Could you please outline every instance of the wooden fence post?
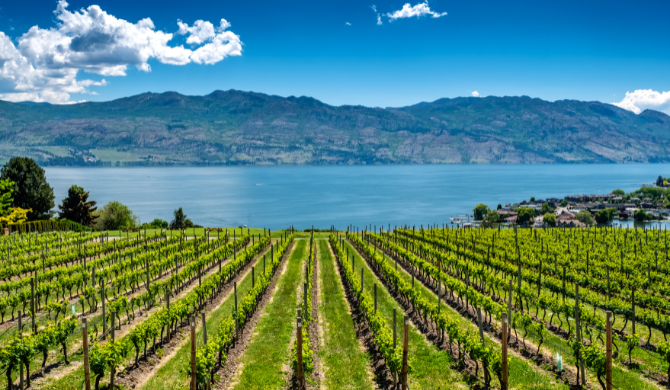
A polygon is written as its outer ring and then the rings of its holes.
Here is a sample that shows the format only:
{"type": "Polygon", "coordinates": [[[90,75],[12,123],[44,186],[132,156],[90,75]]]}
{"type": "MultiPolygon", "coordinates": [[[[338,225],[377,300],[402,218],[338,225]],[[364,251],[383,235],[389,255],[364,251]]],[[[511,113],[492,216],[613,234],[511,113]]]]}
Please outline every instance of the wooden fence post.
{"type": "Polygon", "coordinates": [[[408,359],[408,337],[409,317],[405,315],[404,318],[404,325],[403,348],[403,355],[401,377],[402,386],[402,390],[408,390],[407,383],[407,379],[408,367],[407,363],[408,359]]]}
{"type": "MultiPolygon", "coordinates": [[[[113,309],[110,314],[111,314],[111,329],[110,331],[112,344],[115,340],[115,317],[116,313],[113,309]]],[[[110,383],[109,388],[114,390],[114,386],[115,368],[113,365],[110,369],[110,383]]]]}
{"type": "Polygon", "coordinates": [[[395,351],[397,343],[396,341],[397,339],[396,331],[397,327],[397,321],[396,308],[394,308],[393,311],[393,347],[395,351]]]}
{"type": "Polygon", "coordinates": [[[606,312],[607,317],[606,322],[606,390],[612,390],[612,314],[611,310],[606,312]]]}
{"type": "MultiPolygon", "coordinates": [[[[166,293],[167,308],[168,320],[170,317],[170,293],[168,290],[166,293]]],[[[167,331],[168,344],[171,340],[171,325],[170,327],[171,322],[170,320],[167,331]]]]}
{"type": "Polygon", "coordinates": [[[103,328],[103,335],[102,340],[106,339],[107,328],[106,309],[106,305],[105,300],[106,302],[105,286],[104,279],[101,279],[101,293],[100,291],[101,296],[102,306],[103,328]]]}
{"type": "Polygon", "coordinates": [[[84,366],[84,372],[85,376],[84,381],[84,390],[91,390],[90,376],[89,353],[88,348],[89,350],[89,344],[87,326],[87,318],[83,316],[82,321],[82,328],[83,344],[84,366]]]}
{"type": "Polygon", "coordinates": [[[377,310],[377,285],[375,282],[373,286],[374,287],[373,292],[374,290],[374,311],[376,314],[377,310]]]}
{"type": "MultiPolygon", "coordinates": [[[[23,375],[23,364],[19,362],[19,390],[23,390],[24,388],[23,375]]],[[[19,337],[22,341],[23,338],[22,325],[22,312],[18,310],[18,327],[19,337]]]]}
{"type": "Polygon", "coordinates": [[[502,332],[501,336],[502,352],[502,376],[501,390],[508,390],[508,370],[507,347],[507,340],[508,322],[507,313],[503,312],[502,315],[502,332]]]}
{"type": "Polygon", "coordinates": [[[190,328],[191,326],[191,379],[190,390],[196,390],[197,386],[196,367],[196,327],[195,316],[191,314],[190,328]]]}
{"type": "Polygon", "coordinates": [[[297,365],[298,387],[300,389],[304,389],[304,376],[302,364],[302,320],[300,314],[300,309],[298,309],[297,322],[297,333],[296,337],[297,345],[296,351],[297,355],[297,365]]]}

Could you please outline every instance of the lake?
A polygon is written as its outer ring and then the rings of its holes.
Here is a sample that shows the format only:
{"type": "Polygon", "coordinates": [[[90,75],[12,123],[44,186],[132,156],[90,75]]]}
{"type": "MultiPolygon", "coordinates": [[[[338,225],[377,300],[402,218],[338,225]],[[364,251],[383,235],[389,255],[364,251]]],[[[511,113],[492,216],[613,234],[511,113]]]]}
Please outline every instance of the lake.
{"type": "Polygon", "coordinates": [[[332,225],[343,230],[349,223],[359,227],[368,224],[386,225],[448,223],[451,216],[471,212],[476,204],[483,203],[494,209],[499,204],[519,202],[531,198],[562,197],[569,194],[606,194],[617,188],[629,192],[670,173],[670,164],[625,165],[420,165],[390,166],[282,166],[260,167],[157,167],[135,168],[45,168],[48,181],[54,189],[57,205],[67,194],[67,190],[73,183],[84,187],[100,207],[109,201],[116,200],[128,206],[144,223],[159,217],[170,222],[174,208],[182,207],[192,222],[205,226],[248,226],[278,229],[292,225],[301,230],[309,227],[328,228],[332,225]]]}

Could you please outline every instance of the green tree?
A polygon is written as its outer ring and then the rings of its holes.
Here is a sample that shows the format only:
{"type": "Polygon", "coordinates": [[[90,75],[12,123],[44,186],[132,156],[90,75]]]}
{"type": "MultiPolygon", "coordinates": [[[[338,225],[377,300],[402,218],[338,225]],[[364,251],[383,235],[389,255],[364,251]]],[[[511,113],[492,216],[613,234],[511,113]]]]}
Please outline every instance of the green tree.
{"type": "Polygon", "coordinates": [[[181,229],[193,227],[195,226],[192,221],[188,218],[181,207],[178,209],[174,210],[174,219],[171,221],[170,226],[171,229],[181,229]]]}
{"type": "Polygon", "coordinates": [[[664,181],[662,176],[659,175],[656,181],[656,186],[661,187],[663,186],[663,181],[664,181]]]}
{"type": "Polygon", "coordinates": [[[140,227],[142,229],[165,229],[169,226],[169,222],[157,218],[155,219],[149,223],[142,224],[140,227]]]}
{"type": "Polygon", "coordinates": [[[603,224],[612,221],[614,216],[618,209],[614,208],[608,208],[598,211],[595,215],[595,219],[598,224],[603,224]]]}
{"type": "Polygon", "coordinates": [[[535,197],[533,196],[530,197],[530,202],[534,202],[535,201],[535,197]]]}
{"type": "Polygon", "coordinates": [[[551,212],[552,210],[549,204],[550,203],[544,202],[546,203],[543,203],[540,213],[543,214],[545,214],[551,212]]]}
{"type": "Polygon", "coordinates": [[[530,221],[530,219],[534,217],[536,212],[532,209],[528,207],[521,207],[523,208],[518,208],[516,211],[518,212],[517,223],[521,225],[526,223],[530,221]]]}
{"type": "Polygon", "coordinates": [[[611,193],[617,196],[621,196],[625,195],[625,192],[623,190],[619,189],[616,189],[611,193]]]}
{"type": "Polygon", "coordinates": [[[493,223],[498,223],[500,220],[500,216],[498,212],[489,212],[484,218],[482,221],[482,227],[488,228],[489,227],[493,227],[493,223]]]}
{"type": "Polygon", "coordinates": [[[549,225],[550,226],[555,226],[556,224],[556,216],[555,214],[550,212],[543,215],[543,221],[549,225]]]}
{"type": "Polygon", "coordinates": [[[497,210],[498,210],[502,209],[502,205],[500,204],[497,205],[497,210]]]}
{"type": "Polygon", "coordinates": [[[561,207],[566,207],[568,205],[568,201],[564,199],[563,199],[560,204],[561,207]]]}
{"type": "Polygon", "coordinates": [[[0,215],[5,216],[9,215],[11,211],[10,210],[10,206],[12,205],[13,201],[12,195],[13,189],[15,183],[7,179],[8,180],[0,180],[0,215]]]}
{"type": "Polygon", "coordinates": [[[98,218],[96,226],[102,230],[118,230],[122,229],[133,228],[139,225],[139,218],[126,206],[117,201],[111,201],[104,206],[101,210],[97,210],[95,214],[98,218]]]}
{"type": "Polygon", "coordinates": [[[60,210],[58,213],[60,218],[64,218],[81,224],[87,226],[94,226],[97,219],[97,217],[94,213],[97,209],[95,201],[88,201],[89,193],[84,190],[83,188],[73,184],[68,191],[68,196],[62,200],[62,205],[58,206],[60,210]]]}
{"type": "Polygon", "coordinates": [[[474,219],[477,220],[481,220],[488,214],[490,210],[489,209],[485,204],[478,204],[473,210],[474,219]]]}
{"type": "Polygon", "coordinates": [[[0,171],[0,180],[11,180],[14,184],[13,189],[13,198],[12,207],[19,207],[25,209],[33,209],[28,214],[28,220],[50,219],[51,215],[50,211],[55,205],[54,200],[55,198],[52,187],[46,181],[45,171],[37,165],[33,159],[25,157],[13,157],[4,165],[0,171]]]}
{"type": "Polygon", "coordinates": [[[575,219],[587,225],[592,225],[595,223],[593,218],[591,214],[588,210],[583,210],[579,212],[575,215],[575,219]]]}
{"type": "Polygon", "coordinates": [[[634,212],[634,220],[637,221],[642,221],[649,220],[651,219],[651,215],[647,213],[642,209],[639,209],[634,212]]]}

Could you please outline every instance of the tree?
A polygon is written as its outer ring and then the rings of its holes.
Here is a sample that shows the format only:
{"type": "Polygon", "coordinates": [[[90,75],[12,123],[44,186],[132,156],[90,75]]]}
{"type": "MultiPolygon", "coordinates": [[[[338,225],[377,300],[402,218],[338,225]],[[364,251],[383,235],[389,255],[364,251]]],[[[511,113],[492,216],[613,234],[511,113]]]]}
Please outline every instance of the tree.
{"type": "Polygon", "coordinates": [[[97,217],[94,213],[97,209],[95,201],[88,201],[89,193],[84,190],[83,188],[73,184],[68,191],[68,196],[62,200],[62,205],[58,206],[61,211],[58,212],[60,218],[64,218],[81,224],[85,226],[91,226],[95,225],[97,217]]]}
{"type": "Polygon", "coordinates": [[[155,219],[149,223],[142,224],[140,227],[142,229],[165,229],[169,226],[168,222],[157,218],[155,219]]]}
{"type": "Polygon", "coordinates": [[[530,202],[534,202],[535,201],[535,197],[533,196],[530,197],[530,202]]]}
{"type": "Polygon", "coordinates": [[[563,199],[560,204],[561,207],[566,207],[568,205],[568,201],[565,199],[563,199]]]}
{"type": "Polygon", "coordinates": [[[625,192],[623,190],[619,189],[616,189],[611,193],[617,196],[621,196],[625,195],[625,192]]]}
{"type": "Polygon", "coordinates": [[[475,221],[476,220],[482,220],[489,212],[490,211],[488,207],[484,204],[479,203],[481,204],[476,205],[476,206],[473,211],[475,221]]]}
{"type": "Polygon", "coordinates": [[[0,215],[7,216],[10,212],[10,207],[13,202],[13,196],[12,198],[13,188],[15,183],[7,179],[5,180],[0,180],[0,215]]]}
{"type": "Polygon", "coordinates": [[[655,186],[662,187],[663,185],[663,181],[664,181],[663,177],[659,175],[657,179],[655,184],[657,185],[655,186]]]}
{"type": "Polygon", "coordinates": [[[598,224],[603,224],[612,221],[614,216],[618,209],[614,208],[608,208],[598,211],[595,215],[595,219],[598,224]]]}
{"type": "Polygon", "coordinates": [[[51,215],[50,210],[55,206],[54,201],[55,198],[52,187],[47,183],[44,170],[38,166],[33,159],[25,157],[13,157],[4,165],[0,171],[0,180],[9,180],[14,182],[13,191],[13,199],[12,206],[24,209],[33,209],[28,214],[28,220],[50,219],[51,215]]]}
{"type": "Polygon", "coordinates": [[[591,214],[588,210],[581,210],[583,211],[579,211],[575,216],[575,219],[587,225],[593,225],[594,221],[591,214]]]}
{"type": "Polygon", "coordinates": [[[139,225],[139,220],[128,207],[117,201],[111,201],[104,206],[101,210],[97,210],[95,214],[98,218],[96,226],[102,230],[118,230],[130,228],[133,228],[139,225]]]}
{"type": "Polygon", "coordinates": [[[550,226],[555,226],[556,224],[556,215],[553,213],[545,213],[543,217],[543,222],[547,223],[550,226]]]}
{"type": "Polygon", "coordinates": [[[184,229],[186,226],[187,217],[182,208],[181,207],[175,210],[174,211],[174,219],[171,221],[170,226],[171,229],[184,229]]]}
{"type": "Polygon", "coordinates": [[[652,218],[651,214],[646,213],[643,209],[639,209],[634,212],[634,220],[637,221],[643,221],[652,219],[652,218]]]}
{"type": "Polygon", "coordinates": [[[497,210],[498,210],[502,209],[502,205],[500,204],[497,205],[497,210]]]}
{"type": "Polygon", "coordinates": [[[524,224],[530,221],[530,219],[534,217],[536,212],[532,209],[528,207],[521,207],[523,208],[518,208],[516,211],[518,212],[517,223],[520,225],[524,224]]]}
{"type": "Polygon", "coordinates": [[[551,212],[552,210],[549,204],[550,203],[544,202],[540,211],[541,214],[545,214],[551,212]]]}
{"type": "Polygon", "coordinates": [[[498,223],[500,220],[500,216],[498,212],[489,212],[484,218],[481,225],[486,228],[493,227],[493,223],[498,223]]]}

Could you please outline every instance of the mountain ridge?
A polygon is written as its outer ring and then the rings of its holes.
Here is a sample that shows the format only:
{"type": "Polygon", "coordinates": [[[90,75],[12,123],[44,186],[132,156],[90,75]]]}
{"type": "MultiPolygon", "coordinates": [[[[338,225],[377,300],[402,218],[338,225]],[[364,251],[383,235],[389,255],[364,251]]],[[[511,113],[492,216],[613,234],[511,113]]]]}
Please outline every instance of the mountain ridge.
{"type": "Polygon", "coordinates": [[[332,106],[308,96],[288,97],[236,90],[216,91],[202,96],[188,96],[175,92],[153,93],[149,92],[105,102],[85,102],[68,105],[42,105],[0,102],[0,158],[6,159],[14,155],[30,155],[44,165],[98,165],[102,164],[155,165],[268,164],[420,164],[475,163],[491,164],[514,163],[641,163],[670,162],[670,115],[648,109],[638,115],[607,103],[566,100],[552,102],[526,96],[444,98],[403,107],[369,107],[358,105],[332,106]]]}

